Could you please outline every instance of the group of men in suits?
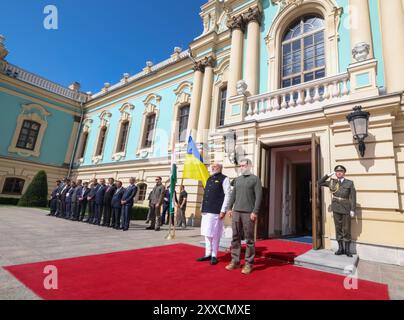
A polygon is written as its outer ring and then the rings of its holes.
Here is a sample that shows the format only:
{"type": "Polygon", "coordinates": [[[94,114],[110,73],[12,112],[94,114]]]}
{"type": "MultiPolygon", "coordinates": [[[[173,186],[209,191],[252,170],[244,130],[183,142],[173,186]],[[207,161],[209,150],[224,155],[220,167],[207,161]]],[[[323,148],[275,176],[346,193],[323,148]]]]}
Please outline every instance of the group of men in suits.
{"type": "Polygon", "coordinates": [[[90,183],[80,180],[74,181],[66,178],[62,181],[58,180],[54,189],[51,194],[50,207],[50,211],[49,215],[74,221],[79,221],[100,226],[112,228],[119,230],[128,231],[129,229],[131,210],[138,190],[135,178],[130,178],[128,187],[124,188],[122,182],[109,178],[107,183],[105,179],[93,179],[90,183]],[[85,214],[88,210],[88,215],[85,214]]]}

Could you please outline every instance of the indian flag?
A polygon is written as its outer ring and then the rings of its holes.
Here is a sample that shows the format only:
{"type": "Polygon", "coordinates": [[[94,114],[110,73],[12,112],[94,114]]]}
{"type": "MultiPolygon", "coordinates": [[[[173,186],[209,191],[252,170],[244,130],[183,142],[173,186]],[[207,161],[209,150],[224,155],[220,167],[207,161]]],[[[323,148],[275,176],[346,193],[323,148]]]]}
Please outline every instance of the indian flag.
{"type": "Polygon", "coordinates": [[[176,155],[176,151],[175,142],[174,142],[172,147],[171,166],[170,186],[170,215],[174,215],[175,212],[174,207],[174,199],[175,189],[177,182],[177,174],[176,155]]]}

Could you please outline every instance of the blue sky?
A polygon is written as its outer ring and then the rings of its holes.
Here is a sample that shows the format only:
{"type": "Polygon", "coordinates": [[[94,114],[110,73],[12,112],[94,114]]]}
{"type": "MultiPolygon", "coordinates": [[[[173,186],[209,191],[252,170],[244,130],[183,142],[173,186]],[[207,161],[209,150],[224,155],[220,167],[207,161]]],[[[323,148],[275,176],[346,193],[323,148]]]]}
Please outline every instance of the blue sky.
{"type": "Polygon", "coordinates": [[[199,16],[200,8],[208,0],[111,0],[1,0],[0,7],[1,16],[0,23],[0,33],[6,37],[6,47],[10,53],[6,59],[12,63],[51,80],[66,86],[75,81],[81,82],[82,91],[98,92],[105,82],[116,83],[121,79],[123,73],[127,72],[132,75],[142,70],[148,60],[157,63],[168,58],[176,45],[186,49],[189,43],[202,32],[203,26],[199,16]],[[54,5],[58,8],[59,22],[58,30],[46,30],[42,24],[46,16],[43,12],[46,5],[54,5]]]}

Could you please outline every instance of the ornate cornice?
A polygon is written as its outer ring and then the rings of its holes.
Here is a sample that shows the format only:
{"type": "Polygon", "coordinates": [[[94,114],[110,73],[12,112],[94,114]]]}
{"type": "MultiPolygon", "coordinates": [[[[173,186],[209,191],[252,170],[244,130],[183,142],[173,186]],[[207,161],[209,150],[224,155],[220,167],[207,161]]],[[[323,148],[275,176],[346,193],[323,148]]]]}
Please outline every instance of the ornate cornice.
{"type": "Polygon", "coordinates": [[[249,8],[247,12],[243,14],[243,19],[246,25],[251,22],[257,22],[260,24],[261,24],[262,18],[262,14],[259,8],[257,7],[253,7],[255,8],[249,8]]]}
{"type": "Polygon", "coordinates": [[[202,61],[196,61],[194,64],[193,69],[195,72],[199,71],[203,73],[205,70],[205,66],[202,61]]]}

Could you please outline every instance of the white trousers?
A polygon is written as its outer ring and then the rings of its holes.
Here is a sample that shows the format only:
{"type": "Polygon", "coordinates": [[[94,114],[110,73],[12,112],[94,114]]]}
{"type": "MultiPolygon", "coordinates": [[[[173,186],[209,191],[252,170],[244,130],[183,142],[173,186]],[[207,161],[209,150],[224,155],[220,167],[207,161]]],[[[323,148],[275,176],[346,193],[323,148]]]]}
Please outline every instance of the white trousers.
{"type": "Polygon", "coordinates": [[[208,256],[217,257],[219,249],[220,241],[224,231],[224,224],[223,220],[221,220],[219,215],[215,214],[207,213],[203,213],[202,216],[201,235],[205,236],[205,241],[206,245],[205,250],[205,255],[208,256]]]}

